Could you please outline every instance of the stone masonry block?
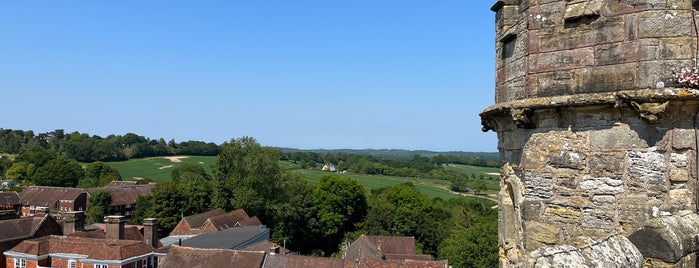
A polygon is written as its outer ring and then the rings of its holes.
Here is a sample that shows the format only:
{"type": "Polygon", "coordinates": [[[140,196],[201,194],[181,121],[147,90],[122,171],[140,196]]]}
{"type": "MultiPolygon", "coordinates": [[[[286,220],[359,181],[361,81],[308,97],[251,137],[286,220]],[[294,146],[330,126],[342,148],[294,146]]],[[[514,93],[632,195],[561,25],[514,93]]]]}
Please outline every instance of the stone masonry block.
{"type": "Polygon", "coordinates": [[[560,151],[556,152],[552,152],[549,157],[549,164],[554,167],[560,168],[577,169],[583,169],[585,166],[585,155],[578,152],[564,151],[560,151]]]}
{"type": "Polygon", "coordinates": [[[688,165],[688,157],[686,153],[671,153],[670,156],[670,162],[673,167],[679,167],[677,168],[687,167],[688,165]]]}
{"type": "Polygon", "coordinates": [[[644,148],[648,146],[645,140],[638,136],[637,132],[630,129],[629,125],[624,124],[608,129],[602,129],[589,131],[590,139],[590,143],[593,148],[597,150],[623,150],[635,148],[644,148]]]}
{"type": "Polygon", "coordinates": [[[667,192],[669,186],[669,182],[666,178],[667,167],[663,155],[653,150],[646,151],[631,151],[627,152],[628,164],[627,163],[629,177],[627,184],[631,187],[644,188],[642,189],[659,192],[667,192]]]}
{"type": "Polygon", "coordinates": [[[653,38],[672,37],[691,36],[693,27],[690,12],[685,10],[661,10],[657,11],[650,11],[644,12],[639,15],[638,38],[653,38]]]}
{"type": "Polygon", "coordinates": [[[533,7],[529,9],[528,24],[529,30],[535,30],[545,28],[552,28],[563,25],[563,12],[565,8],[565,4],[561,1],[557,1],[552,3],[539,5],[533,7]]]}
{"type": "Polygon", "coordinates": [[[584,176],[580,183],[581,190],[585,191],[591,194],[595,194],[616,195],[624,192],[625,191],[623,179],[619,178],[605,177],[600,177],[584,176]]]}
{"type": "Polygon", "coordinates": [[[626,37],[625,23],[622,17],[612,17],[598,20],[588,25],[581,25],[577,27],[567,28],[563,28],[553,34],[547,35],[539,36],[539,49],[543,52],[558,51],[570,49],[623,41],[626,37]]]}
{"type": "Polygon", "coordinates": [[[624,173],[625,167],[625,154],[618,152],[612,152],[606,153],[593,153],[590,157],[590,174],[593,176],[616,175],[620,175],[624,173]]]}
{"type": "Polygon", "coordinates": [[[551,174],[538,174],[528,173],[524,176],[525,194],[525,198],[541,198],[545,199],[550,198],[553,194],[553,178],[551,174]]]}
{"type": "MultiPolygon", "coordinates": [[[[696,138],[694,129],[672,129],[672,148],[680,150],[687,149],[691,149],[696,150],[696,138]]],[[[685,154],[684,161],[686,167],[686,156],[685,154]]],[[[675,154],[673,154],[673,158],[676,158],[675,154]]]]}
{"type": "Polygon", "coordinates": [[[582,211],[582,218],[581,222],[583,227],[589,228],[593,228],[610,229],[614,227],[614,221],[615,211],[610,208],[606,209],[600,208],[583,208],[582,211]]]}
{"type": "Polygon", "coordinates": [[[580,220],[582,213],[579,208],[564,206],[551,205],[546,207],[544,211],[544,219],[555,222],[570,223],[576,223],[580,220]]]}
{"type": "Polygon", "coordinates": [[[589,93],[608,92],[618,90],[625,90],[634,88],[636,84],[637,71],[635,63],[630,63],[626,64],[608,65],[587,68],[588,72],[583,75],[583,86],[575,91],[577,93],[589,93]]]}
{"type": "Polygon", "coordinates": [[[594,51],[594,56],[595,64],[600,65],[605,65],[635,62],[641,59],[640,42],[618,42],[620,43],[602,44],[604,45],[595,46],[594,51]]]}
{"type": "Polygon", "coordinates": [[[531,55],[529,64],[530,68],[529,72],[534,73],[547,72],[559,70],[575,69],[587,66],[593,66],[595,57],[594,54],[594,49],[590,47],[582,48],[559,51],[555,51],[546,53],[540,53],[531,55]]]}

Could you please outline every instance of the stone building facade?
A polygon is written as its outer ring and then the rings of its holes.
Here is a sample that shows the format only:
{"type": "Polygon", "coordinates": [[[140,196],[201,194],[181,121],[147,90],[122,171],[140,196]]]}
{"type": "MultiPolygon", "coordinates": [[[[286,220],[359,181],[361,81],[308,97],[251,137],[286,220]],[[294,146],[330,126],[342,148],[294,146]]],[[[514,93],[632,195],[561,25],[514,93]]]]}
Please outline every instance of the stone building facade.
{"type": "Polygon", "coordinates": [[[699,227],[697,179],[699,129],[699,90],[679,87],[672,72],[696,66],[698,41],[697,2],[690,0],[504,0],[496,2],[492,9],[496,14],[496,85],[495,104],[480,113],[484,131],[492,130],[498,134],[498,146],[503,162],[500,198],[499,237],[501,267],[601,267],[695,267],[699,227]]]}

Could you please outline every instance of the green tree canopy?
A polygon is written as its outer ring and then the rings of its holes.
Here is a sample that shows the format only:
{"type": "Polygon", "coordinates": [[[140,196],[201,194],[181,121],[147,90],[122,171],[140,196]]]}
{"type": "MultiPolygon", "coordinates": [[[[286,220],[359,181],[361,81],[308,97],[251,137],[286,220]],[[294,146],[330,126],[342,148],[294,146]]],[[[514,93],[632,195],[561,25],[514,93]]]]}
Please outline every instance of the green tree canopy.
{"type": "Polygon", "coordinates": [[[316,185],[312,193],[314,206],[317,213],[317,220],[319,229],[315,232],[322,237],[325,243],[323,250],[330,252],[334,252],[344,236],[347,232],[356,231],[355,225],[363,220],[367,213],[368,206],[366,200],[365,191],[362,185],[354,179],[336,174],[323,175],[320,180],[316,185]]]}
{"type": "Polygon", "coordinates": [[[105,190],[99,190],[92,193],[89,198],[86,213],[86,219],[88,224],[97,223],[102,223],[105,216],[114,213],[111,209],[111,205],[112,199],[111,195],[105,190]]]}
{"type": "Polygon", "coordinates": [[[40,185],[47,186],[70,187],[75,187],[84,176],[84,171],[81,165],[77,161],[69,159],[63,157],[59,157],[48,162],[43,166],[38,167],[32,179],[35,184],[40,185]]]}

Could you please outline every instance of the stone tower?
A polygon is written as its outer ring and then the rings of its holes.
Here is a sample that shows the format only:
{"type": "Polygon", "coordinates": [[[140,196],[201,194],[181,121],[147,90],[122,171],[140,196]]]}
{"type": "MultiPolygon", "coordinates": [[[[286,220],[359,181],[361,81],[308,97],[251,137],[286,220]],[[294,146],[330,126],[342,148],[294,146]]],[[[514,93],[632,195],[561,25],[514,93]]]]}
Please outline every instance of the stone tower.
{"type": "Polygon", "coordinates": [[[697,178],[699,127],[699,90],[679,87],[672,71],[696,67],[698,22],[695,9],[699,4],[692,0],[501,0],[491,8],[496,14],[496,103],[480,113],[484,131],[492,130],[498,134],[498,146],[503,162],[499,208],[500,267],[528,267],[549,265],[567,267],[656,267],[695,267],[699,228],[697,178]]]}

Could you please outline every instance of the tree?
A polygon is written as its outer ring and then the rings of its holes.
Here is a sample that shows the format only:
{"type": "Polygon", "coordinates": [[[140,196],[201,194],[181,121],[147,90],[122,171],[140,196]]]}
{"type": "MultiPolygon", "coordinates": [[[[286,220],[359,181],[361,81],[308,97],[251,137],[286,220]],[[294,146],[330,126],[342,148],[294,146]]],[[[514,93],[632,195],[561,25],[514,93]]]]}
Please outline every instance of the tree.
{"type": "Polygon", "coordinates": [[[278,193],[282,191],[281,184],[281,169],[278,164],[279,157],[281,152],[272,148],[260,146],[253,137],[245,137],[238,139],[234,139],[222,146],[222,150],[214,163],[213,170],[216,183],[214,194],[214,205],[227,210],[242,208],[252,215],[256,215],[264,222],[270,218],[270,204],[276,203],[278,199],[278,193]]]}
{"type": "Polygon", "coordinates": [[[211,178],[204,168],[200,165],[188,163],[185,163],[172,170],[171,174],[172,180],[176,182],[186,179],[193,179],[198,178],[207,181],[211,179],[211,178]]]}
{"type": "Polygon", "coordinates": [[[419,247],[423,249],[425,253],[433,254],[437,252],[439,243],[448,235],[445,222],[449,217],[448,212],[438,206],[426,196],[420,193],[414,185],[410,183],[403,183],[379,192],[369,200],[371,205],[365,221],[362,224],[362,230],[372,235],[414,236],[416,239],[419,247]]]}
{"type": "Polygon", "coordinates": [[[75,187],[84,176],[84,171],[81,166],[77,161],[61,157],[59,158],[51,160],[45,165],[38,168],[32,178],[33,182],[38,185],[64,187],[75,187]]]}
{"type": "Polygon", "coordinates": [[[324,243],[323,249],[329,252],[337,251],[337,247],[346,233],[356,230],[355,225],[363,220],[367,213],[368,207],[363,187],[360,183],[353,179],[335,174],[329,174],[321,177],[312,194],[318,222],[320,228],[315,232],[322,237],[324,243]]]}
{"type": "Polygon", "coordinates": [[[111,181],[118,181],[123,180],[119,172],[119,171],[112,167],[101,162],[94,162],[86,166],[85,173],[85,185],[81,180],[81,186],[86,187],[97,187],[104,186],[108,185],[111,181]]]}
{"type": "Polygon", "coordinates": [[[105,216],[113,213],[111,206],[112,199],[110,193],[104,190],[99,190],[92,193],[89,198],[86,213],[86,219],[89,224],[94,223],[102,223],[105,216]]]}
{"type": "Polygon", "coordinates": [[[12,180],[28,180],[33,174],[35,170],[35,166],[32,164],[24,164],[17,162],[15,162],[8,168],[5,174],[6,178],[12,180]]]}

